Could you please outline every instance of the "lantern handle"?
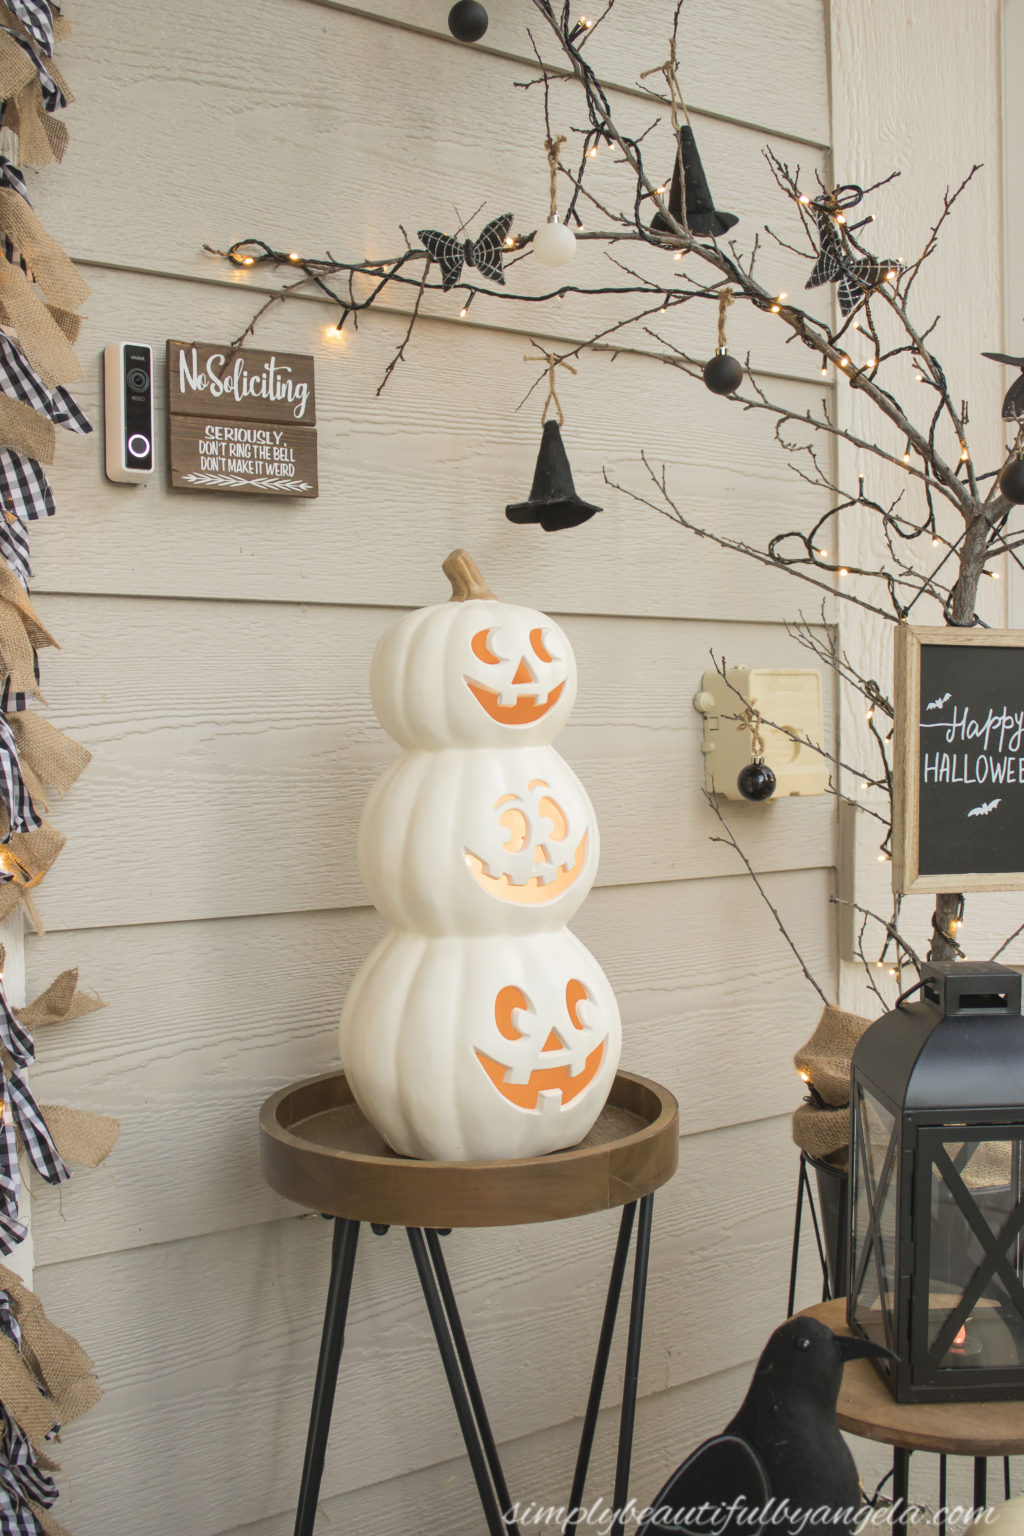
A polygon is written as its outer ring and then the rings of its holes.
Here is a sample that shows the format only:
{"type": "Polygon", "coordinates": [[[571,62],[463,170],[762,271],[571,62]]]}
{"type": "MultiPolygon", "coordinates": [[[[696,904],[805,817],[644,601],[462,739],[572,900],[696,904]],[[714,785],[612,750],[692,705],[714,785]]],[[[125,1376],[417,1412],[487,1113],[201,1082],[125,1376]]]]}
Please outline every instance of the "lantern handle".
{"type": "Polygon", "coordinates": [[[472,557],[463,549],[455,549],[444,561],[442,567],[452,586],[452,601],[460,602],[469,599],[487,599],[496,600],[495,594],[491,591],[472,557]]]}
{"type": "Polygon", "coordinates": [[[923,978],[900,994],[896,1000],[893,1011],[902,1007],[907,998],[922,988],[925,983],[923,978]]]}

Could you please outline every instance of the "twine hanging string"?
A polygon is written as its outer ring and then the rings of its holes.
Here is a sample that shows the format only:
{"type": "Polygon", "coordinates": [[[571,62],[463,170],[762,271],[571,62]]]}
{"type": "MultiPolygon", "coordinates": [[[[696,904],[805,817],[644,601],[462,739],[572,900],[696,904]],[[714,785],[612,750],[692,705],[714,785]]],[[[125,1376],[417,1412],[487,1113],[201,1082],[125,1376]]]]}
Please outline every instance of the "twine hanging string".
{"type": "MultiPolygon", "coordinates": [[[[578,370],[565,359],[558,359],[554,353],[544,351],[536,341],[531,342],[547,365],[548,389],[542,408],[541,416],[542,426],[545,421],[549,405],[553,405],[557,413],[559,428],[564,425],[565,417],[556,389],[556,370],[558,366],[566,367],[574,376],[578,370]]],[[[525,354],[522,360],[530,362],[536,361],[535,354],[525,354]]]]}
{"type": "Polygon", "coordinates": [[[735,300],[731,285],[726,284],[719,289],[718,304],[718,350],[724,353],[727,349],[726,338],[726,312],[735,300]]]}
{"type": "Polygon", "coordinates": [[[553,220],[557,213],[557,178],[560,161],[560,149],[566,142],[566,138],[563,134],[554,139],[546,138],[544,145],[547,156],[549,172],[549,214],[553,220]]]}
{"type": "Polygon", "coordinates": [[[686,209],[686,180],[681,147],[679,140],[680,116],[692,128],[678,77],[676,40],[674,36],[670,40],[670,57],[662,64],[642,73],[640,79],[659,74],[664,78],[669,98],[671,124],[676,143],[676,164],[680,181],[680,222],[689,234],[689,227],[686,209]]]}
{"type": "Polygon", "coordinates": [[[754,762],[763,762],[765,753],[765,745],[761,730],[762,720],[760,712],[756,707],[756,699],[751,699],[747,705],[743,715],[737,723],[737,731],[750,731],[753,758],[754,762]]]}

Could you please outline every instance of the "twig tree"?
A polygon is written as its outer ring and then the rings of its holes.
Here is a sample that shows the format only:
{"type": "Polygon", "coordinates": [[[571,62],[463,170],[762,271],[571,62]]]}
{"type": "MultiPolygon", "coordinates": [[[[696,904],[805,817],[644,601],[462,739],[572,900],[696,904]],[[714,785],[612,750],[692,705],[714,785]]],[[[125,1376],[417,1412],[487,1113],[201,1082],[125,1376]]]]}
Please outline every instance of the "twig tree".
{"type": "MultiPolygon", "coordinates": [[[[380,381],[379,394],[405,357],[427,292],[450,291],[464,315],[475,301],[543,307],[569,294],[616,299],[618,314],[586,339],[554,355],[552,366],[596,349],[613,350],[627,329],[640,327],[672,370],[700,379],[703,364],[660,333],[657,317],[691,303],[717,306],[723,336],[726,307],[744,303],[817,358],[821,377],[857,392],[870,404],[878,431],[868,436],[844,422],[830,386],[815,409],[797,410],[769,394],[748,363],[731,398],[738,409],[771,417],[777,442],[799,477],[829,498],[829,508],[810,527],[781,530],[762,547],[694,522],[673,490],[667,471],[640,452],[647,489],[633,489],[604,474],[611,487],[692,533],[895,625],[937,608],[948,625],[980,625],[979,587],[995,560],[1006,555],[1019,564],[1024,537],[1007,530],[1011,504],[998,488],[999,463],[982,473],[971,452],[967,401],[958,400],[932,342],[939,316],[920,323],[911,310],[915,284],[957,202],[980,167],[975,165],[946,196],[916,258],[905,263],[875,256],[860,233],[875,215],[862,216],[865,200],[893,180],[891,175],[871,186],[803,184],[799,169],[764,151],[788,219],[785,235],[767,226],[744,251],[735,241],[698,235],[689,227],[684,196],[677,206],[647,168],[643,143],[654,125],[634,137],[616,119],[609,94],[587,59],[588,44],[615,11],[614,0],[592,21],[548,0],[530,0],[539,26],[528,33],[538,72],[519,88],[540,88],[548,153],[566,185],[566,221],[605,250],[612,278],[604,284],[566,284],[538,293],[516,289],[516,266],[529,257],[534,234],[506,238],[504,255],[511,282],[503,288],[472,280],[467,270],[445,288],[428,251],[410,242],[394,257],[353,260],[280,251],[260,238],[244,239],[220,254],[237,266],[291,269],[296,274],[262,305],[235,344],[242,346],[268,308],[300,290],[317,289],[339,307],[339,331],[397,289],[413,291],[407,328],[380,381]],[[841,313],[821,319],[759,278],[767,242],[814,263],[811,284],[836,283],[841,313]],[[832,449],[839,441],[897,470],[904,487],[888,502],[868,495],[862,475],[854,487],[841,485],[832,449]],[[841,516],[867,519],[884,554],[875,564],[841,565],[824,530],[841,516]],[[574,167],[558,162],[551,108],[555,91],[572,91],[587,120],[570,134],[574,167]],[[594,191],[588,173],[600,146],[610,147],[622,169],[620,206],[594,191]],[[628,260],[629,249],[642,246],[664,255],[672,276],[645,273],[628,260]],[[854,336],[870,355],[859,362],[852,353],[854,336]]],[[[871,767],[843,764],[889,800],[889,815],[861,806],[881,823],[880,857],[891,855],[891,697],[846,654],[827,625],[800,620],[791,633],[848,688],[864,697],[874,756],[871,767]]],[[[901,928],[899,899],[887,916],[859,909],[859,949],[871,982],[880,957],[917,968],[919,956],[901,928]],[[878,927],[880,948],[870,958],[866,947],[870,924],[878,927]]],[[[687,111],[677,69],[681,0],[671,15],[666,60],[643,75],[641,85],[678,133],[687,111]]],[[[932,915],[931,958],[946,959],[962,954],[956,935],[963,912],[962,895],[939,895],[932,915]]],[[[1024,453],[1024,423],[1017,420],[1008,458],[1024,453]]],[[[676,172],[685,180],[681,145],[676,172]]]]}

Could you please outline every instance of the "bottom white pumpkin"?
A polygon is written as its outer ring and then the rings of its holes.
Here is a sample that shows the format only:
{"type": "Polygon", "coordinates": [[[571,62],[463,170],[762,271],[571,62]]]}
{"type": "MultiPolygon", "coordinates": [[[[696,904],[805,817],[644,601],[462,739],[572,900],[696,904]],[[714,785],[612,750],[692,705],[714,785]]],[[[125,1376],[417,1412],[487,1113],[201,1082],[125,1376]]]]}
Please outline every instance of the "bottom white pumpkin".
{"type": "Polygon", "coordinates": [[[395,1151],[411,1157],[445,1161],[494,1160],[534,1156],[575,1145],[590,1131],[607,1099],[620,1056],[621,1028],[615,996],[599,964],[567,929],[524,937],[432,937],[391,929],[355,976],[340,1019],[341,1060],[362,1112],[395,1151]]]}

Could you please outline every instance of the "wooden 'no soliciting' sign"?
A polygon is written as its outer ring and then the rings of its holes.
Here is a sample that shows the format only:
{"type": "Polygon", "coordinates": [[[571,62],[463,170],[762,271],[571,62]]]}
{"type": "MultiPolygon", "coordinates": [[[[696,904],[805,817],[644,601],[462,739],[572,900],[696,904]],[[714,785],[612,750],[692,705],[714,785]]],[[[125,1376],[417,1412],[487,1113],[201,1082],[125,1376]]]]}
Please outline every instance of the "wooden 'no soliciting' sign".
{"type": "Polygon", "coordinates": [[[167,341],[170,475],[173,488],[267,495],[314,497],[318,495],[314,359],[309,355],[274,353],[192,342],[167,341]]]}

